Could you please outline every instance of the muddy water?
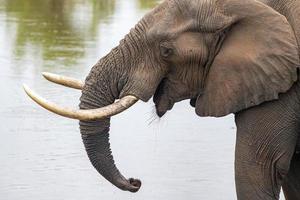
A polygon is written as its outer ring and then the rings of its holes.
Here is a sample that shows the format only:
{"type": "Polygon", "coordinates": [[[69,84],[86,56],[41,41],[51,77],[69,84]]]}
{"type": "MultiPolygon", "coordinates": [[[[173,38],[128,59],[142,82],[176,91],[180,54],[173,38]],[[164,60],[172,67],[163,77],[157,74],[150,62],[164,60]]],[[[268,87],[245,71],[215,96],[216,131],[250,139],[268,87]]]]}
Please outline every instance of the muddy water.
{"type": "Polygon", "coordinates": [[[45,71],[57,73],[83,79],[93,64],[110,50],[146,12],[156,4],[156,0],[62,0],[0,0],[0,92],[0,200],[30,200],[34,199],[51,200],[78,200],[87,199],[91,200],[164,199],[180,200],[185,199],[217,199],[222,200],[235,199],[233,165],[235,130],[233,116],[217,119],[197,117],[187,101],[177,104],[171,112],[161,119],[155,117],[152,102],[138,104],[128,111],[112,119],[111,140],[115,159],[121,171],[128,177],[138,177],[144,182],[140,192],[136,194],[121,192],[98,175],[89,162],[81,142],[77,121],[65,119],[46,112],[35,105],[26,97],[21,87],[22,83],[30,85],[45,97],[63,105],[77,106],[80,93],[51,84],[41,78],[41,72],[45,71]]]}

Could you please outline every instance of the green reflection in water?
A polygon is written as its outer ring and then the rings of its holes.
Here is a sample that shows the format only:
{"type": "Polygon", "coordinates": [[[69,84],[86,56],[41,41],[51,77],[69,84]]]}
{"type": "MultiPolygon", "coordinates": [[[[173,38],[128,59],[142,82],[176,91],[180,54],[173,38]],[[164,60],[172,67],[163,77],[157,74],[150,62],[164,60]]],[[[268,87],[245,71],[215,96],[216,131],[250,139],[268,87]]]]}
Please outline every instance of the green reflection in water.
{"type": "Polygon", "coordinates": [[[12,25],[15,21],[15,42],[14,53],[17,58],[21,58],[33,49],[41,55],[43,60],[62,60],[64,65],[71,65],[76,62],[77,59],[84,57],[87,46],[92,44],[96,37],[99,24],[103,20],[107,20],[108,16],[113,15],[115,8],[115,0],[90,0],[86,1],[78,0],[1,0],[0,2],[4,7],[4,11],[8,17],[7,22],[8,26],[12,25]]]}
{"type": "Polygon", "coordinates": [[[139,6],[141,9],[150,9],[155,7],[160,1],[156,0],[138,0],[139,6]]]}

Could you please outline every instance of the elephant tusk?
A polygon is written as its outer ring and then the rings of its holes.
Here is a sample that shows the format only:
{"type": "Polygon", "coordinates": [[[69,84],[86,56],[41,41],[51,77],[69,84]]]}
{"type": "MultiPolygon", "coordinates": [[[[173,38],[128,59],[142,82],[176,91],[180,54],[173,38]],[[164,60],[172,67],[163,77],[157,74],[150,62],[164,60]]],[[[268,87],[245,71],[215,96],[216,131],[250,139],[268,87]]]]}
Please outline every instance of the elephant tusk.
{"type": "Polygon", "coordinates": [[[41,74],[45,77],[44,78],[54,83],[58,84],[75,89],[82,90],[84,85],[84,83],[80,80],[79,80],[72,78],[55,74],[46,72],[44,72],[41,74]]]}
{"type": "Polygon", "coordinates": [[[53,103],[48,101],[37,94],[26,85],[24,83],[23,87],[28,96],[34,101],[41,106],[49,111],[54,113],[68,118],[81,120],[85,121],[94,120],[98,120],[111,117],[124,111],[130,107],[138,101],[139,99],[133,96],[129,95],[122,98],[118,101],[110,105],[100,108],[87,110],[75,109],[59,106],[53,103]]]}

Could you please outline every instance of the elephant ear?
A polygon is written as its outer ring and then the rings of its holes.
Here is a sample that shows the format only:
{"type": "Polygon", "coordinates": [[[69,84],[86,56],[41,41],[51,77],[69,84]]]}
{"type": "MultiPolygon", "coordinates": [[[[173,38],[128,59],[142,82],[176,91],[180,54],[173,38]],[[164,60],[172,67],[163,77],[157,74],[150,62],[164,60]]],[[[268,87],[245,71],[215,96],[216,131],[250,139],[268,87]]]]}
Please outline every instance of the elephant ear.
{"type": "Polygon", "coordinates": [[[297,42],[293,31],[286,18],[264,4],[252,0],[250,1],[234,1],[233,5],[224,5],[227,13],[232,13],[237,19],[232,23],[224,41],[209,70],[205,83],[204,93],[197,98],[196,107],[196,113],[200,116],[211,116],[218,117],[237,112],[264,102],[278,99],[278,95],[288,91],[297,79],[297,69],[299,66],[299,56],[297,42]]]}

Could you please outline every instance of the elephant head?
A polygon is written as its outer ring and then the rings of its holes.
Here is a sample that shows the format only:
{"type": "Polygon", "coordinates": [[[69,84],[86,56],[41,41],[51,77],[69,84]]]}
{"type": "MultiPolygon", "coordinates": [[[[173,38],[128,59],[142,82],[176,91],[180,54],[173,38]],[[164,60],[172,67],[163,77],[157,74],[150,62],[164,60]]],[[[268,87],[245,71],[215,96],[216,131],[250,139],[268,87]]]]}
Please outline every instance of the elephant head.
{"type": "Polygon", "coordinates": [[[202,0],[166,0],[146,15],[114,49],[94,66],[83,84],[71,79],[45,74],[52,81],[72,87],[82,89],[82,95],[80,101],[80,110],[74,110],[60,107],[44,100],[26,88],[27,93],[36,101],[44,107],[51,111],[64,116],[79,119],[82,137],[87,153],[92,164],[101,175],[120,189],[135,192],[139,190],[141,183],[138,179],[126,179],[115,166],[109,142],[110,117],[126,109],[139,99],[146,102],[153,96],[158,116],[163,116],[176,102],[186,99],[191,99],[191,104],[196,107],[196,113],[201,116],[222,116],[232,113],[278,98],[278,94],[286,92],[297,79],[297,68],[300,64],[296,38],[292,28],[284,17],[269,7],[255,0],[202,0]],[[114,103],[116,99],[122,99],[118,102],[114,103]]]}

